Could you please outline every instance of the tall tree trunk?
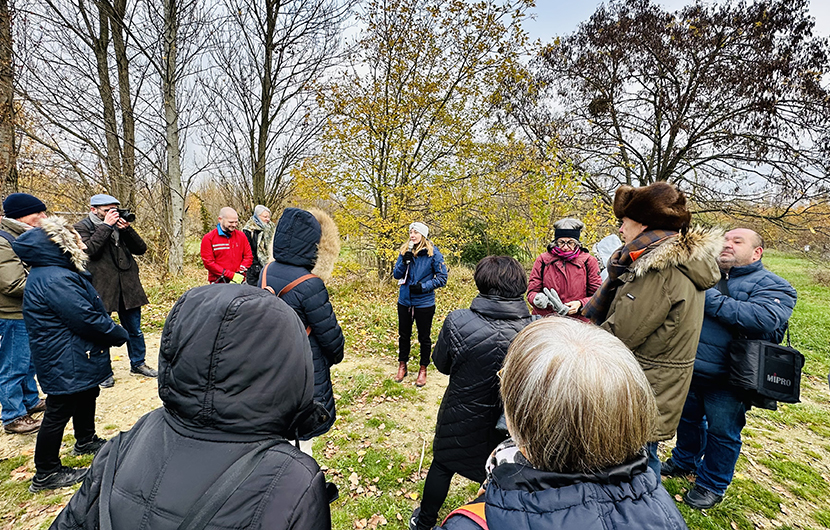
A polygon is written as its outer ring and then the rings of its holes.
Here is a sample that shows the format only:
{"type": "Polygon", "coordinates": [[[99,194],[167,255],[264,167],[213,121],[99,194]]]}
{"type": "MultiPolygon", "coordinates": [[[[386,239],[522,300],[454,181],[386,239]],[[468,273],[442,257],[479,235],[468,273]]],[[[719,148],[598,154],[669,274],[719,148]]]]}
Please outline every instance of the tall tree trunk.
{"type": "Polygon", "coordinates": [[[14,87],[14,72],[11,24],[12,14],[9,0],[0,0],[0,179],[2,179],[2,196],[5,197],[9,194],[18,191],[18,177],[16,165],[16,159],[17,153],[15,139],[15,113],[13,101],[14,87]]]}
{"type": "Polygon", "coordinates": [[[163,67],[162,88],[165,122],[165,129],[169,194],[168,215],[168,228],[171,234],[168,255],[168,270],[172,275],[181,274],[183,267],[184,245],[184,190],[182,185],[181,156],[179,138],[179,118],[176,95],[176,73],[178,18],[178,9],[177,0],[164,0],[164,16],[165,22],[163,39],[162,60],[163,67]]]}
{"type": "Polygon", "coordinates": [[[124,38],[125,28],[125,22],[126,0],[115,0],[111,8],[111,25],[116,64],[119,89],[119,100],[122,122],[122,194],[119,198],[126,206],[135,207],[136,184],[135,179],[135,121],[130,86],[129,60],[124,38]]]}
{"type": "Polygon", "coordinates": [[[273,63],[276,44],[276,25],[282,1],[266,0],[266,25],[264,37],[264,55],[263,72],[261,82],[261,87],[259,127],[255,149],[252,172],[253,204],[264,204],[266,200],[265,195],[268,143],[269,134],[271,126],[271,106],[274,96],[273,73],[273,63]]]}
{"type": "Polygon", "coordinates": [[[93,50],[96,60],[98,79],[98,90],[102,103],[107,153],[107,174],[110,193],[120,200],[126,199],[129,193],[127,188],[123,184],[123,175],[118,130],[113,92],[109,76],[108,49],[110,37],[109,32],[110,10],[108,4],[98,2],[99,26],[98,36],[93,36],[93,50]]]}

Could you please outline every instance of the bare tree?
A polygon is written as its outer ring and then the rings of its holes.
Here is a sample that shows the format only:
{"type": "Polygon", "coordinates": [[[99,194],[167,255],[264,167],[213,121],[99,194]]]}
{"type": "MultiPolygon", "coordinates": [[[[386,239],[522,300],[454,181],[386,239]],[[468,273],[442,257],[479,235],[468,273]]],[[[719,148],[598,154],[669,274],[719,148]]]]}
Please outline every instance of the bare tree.
{"type": "Polygon", "coordinates": [[[734,209],[737,204],[779,204],[778,212],[790,212],[793,206],[827,192],[828,176],[827,151],[830,126],[830,92],[820,76],[830,68],[830,47],[827,39],[812,35],[813,21],[807,12],[808,0],[767,0],[750,3],[737,0],[716,4],[697,3],[671,13],[648,0],[617,0],[603,6],[573,34],[555,40],[543,48],[535,64],[535,80],[517,79],[507,88],[506,107],[530,136],[558,138],[565,154],[590,177],[585,180],[590,190],[605,193],[621,184],[646,185],[656,181],[671,181],[692,192],[703,209],[734,209]]]}
{"type": "Polygon", "coordinates": [[[319,136],[324,119],[315,99],[315,86],[339,59],[339,37],[342,26],[356,0],[225,0],[220,4],[222,12],[216,19],[211,57],[214,68],[204,81],[209,93],[209,123],[204,133],[210,154],[220,165],[218,173],[225,187],[238,203],[248,210],[258,203],[276,206],[282,202],[288,191],[289,172],[308,152],[319,136]]]}
{"type": "Polygon", "coordinates": [[[2,193],[3,197],[18,190],[18,178],[16,162],[15,121],[14,94],[14,66],[13,45],[11,25],[12,25],[13,6],[9,0],[0,0],[0,180],[2,180],[2,193]]]}

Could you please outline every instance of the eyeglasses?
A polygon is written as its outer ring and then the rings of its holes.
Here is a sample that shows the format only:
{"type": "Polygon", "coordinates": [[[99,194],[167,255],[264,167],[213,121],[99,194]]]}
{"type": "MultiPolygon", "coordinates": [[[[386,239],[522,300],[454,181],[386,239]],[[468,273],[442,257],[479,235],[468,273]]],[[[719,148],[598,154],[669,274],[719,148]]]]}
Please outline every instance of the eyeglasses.
{"type": "Polygon", "coordinates": [[[573,239],[559,239],[554,242],[555,246],[562,248],[567,248],[574,249],[579,246],[579,242],[573,239]]]}

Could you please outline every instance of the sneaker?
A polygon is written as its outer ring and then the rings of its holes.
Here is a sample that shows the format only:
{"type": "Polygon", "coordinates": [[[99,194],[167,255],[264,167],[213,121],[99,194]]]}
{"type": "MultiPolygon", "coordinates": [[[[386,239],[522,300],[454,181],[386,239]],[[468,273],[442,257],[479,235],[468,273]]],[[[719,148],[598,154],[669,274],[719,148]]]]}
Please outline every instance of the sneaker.
{"type": "Polygon", "coordinates": [[[33,407],[29,409],[26,410],[29,415],[34,414],[40,412],[44,412],[46,409],[46,403],[45,399],[39,399],[38,403],[33,407]]]}
{"type": "Polygon", "coordinates": [[[95,434],[89,442],[82,444],[76,442],[73,448],[72,453],[73,455],[78,456],[91,454],[92,455],[96,454],[101,447],[107,442],[95,434]]]}
{"type": "Polygon", "coordinates": [[[103,388],[110,388],[114,386],[115,382],[114,377],[111,375],[101,383],[100,384],[99,386],[103,388]]]}
{"type": "Polygon", "coordinates": [[[711,508],[716,504],[723,500],[723,496],[710,491],[696,484],[692,489],[683,495],[683,498],[686,504],[693,508],[701,510],[711,508]]]}
{"type": "Polygon", "coordinates": [[[72,468],[65,466],[61,466],[59,470],[43,477],[35,474],[28,489],[32,494],[42,490],[52,489],[56,489],[70,486],[83,481],[89,468],[72,468]]]}
{"type": "Polygon", "coordinates": [[[682,468],[675,463],[670,457],[669,459],[661,463],[660,473],[662,476],[673,477],[683,477],[694,476],[696,473],[693,471],[682,468]]]}
{"type": "Polygon", "coordinates": [[[420,512],[420,506],[414,509],[409,521],[408,530],[418,530],[417,524],[417,520],[419,516],[420,512]]]}
{"type": "Polygon", "coordinates": [[[41,426],[41,420],[36,420],[27,414],[17,418],[3,426],[5,433],[10,434],[31,434],[37,432],[41,426]]]}
{"type": "Polygon", "coordinates": [[[141,363],[141,364],[131,367],[130,372],[134,375],[139,375],[151,378],[155,378],[158,374],[157,370],[153,369],[146,365],[146,363],[141,363]]]}

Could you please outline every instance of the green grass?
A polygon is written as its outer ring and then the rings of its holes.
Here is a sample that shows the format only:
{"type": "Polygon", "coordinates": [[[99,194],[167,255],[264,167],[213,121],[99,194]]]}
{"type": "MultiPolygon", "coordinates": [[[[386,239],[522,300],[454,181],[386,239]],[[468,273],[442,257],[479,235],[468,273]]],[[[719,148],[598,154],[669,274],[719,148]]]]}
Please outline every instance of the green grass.
{"type": "MultiPolygon", "coordinates": [[[[390,380],[397,363],[397,284],[377,280],[374,274],[348,263],[338,269],[340,275],[328,283],[332,304],[346,336],[346,360],[332,371],[338,419],[333,430],[314,441],[314,454],[329,479],[339,486],[340,498],[331,506],[334,530],[352,530],[360,520],[374,521],[385,530],[404,530],[411,511],[420,503],[425,475],[432,458],[431,445],[440,395],[433,378],[424,389],[416,389],[412,383],[414,361],[410,363],[410,377],[401,384],[390,380]]],[[[778,411],[751,410],[744,433],[744,446],[736,468],[736,474],[723,502],[704,512],[691,509],[680,501],[676,504],[692,530],[726,530],[830,528],[830,416],[826,378],[830,365],[830,287],[814,282],[815,265],[801,258],[768,251],[763,259],[768,268],[792,282],[800,295],[791,323],[793,343],[807,358],[802,386],[803,403],[780,406],[778,411]]],[[[30,454],[0,461],[0,513],[9,521],[37,507],[54,506],[66,501],[66,494],[28,494],[28,481],[11,478],[12,471],[21,468],[34,472],[30,454]]],[[[145,313],[148,333],[160,329],[169,308],[187,287],[204,283],[204,272],[193,266],[181,278],[144,282],[152,303],[145,313]]],[[[470,268],[451,266],[449,284],[438,292],[432,339],[436,338],[444,318],[453,309],[468,307],[476,292],[470,268]]],[[[479,486],[456,476],[439,517],[474,497],[479,486]]],[[[89,465],[91,457],[71,457],[67,454],[75,440],[70,435],[64,438],[64,465],[89,465]]],[[[663,484],[674,499],[692,486],[686,479],[666,479],[663,484]]],[[[105,431],[119,429],[104,418],[101,422],[105,431]]]]}

